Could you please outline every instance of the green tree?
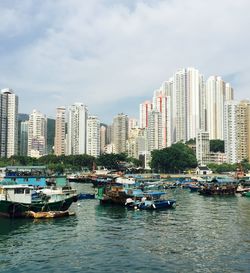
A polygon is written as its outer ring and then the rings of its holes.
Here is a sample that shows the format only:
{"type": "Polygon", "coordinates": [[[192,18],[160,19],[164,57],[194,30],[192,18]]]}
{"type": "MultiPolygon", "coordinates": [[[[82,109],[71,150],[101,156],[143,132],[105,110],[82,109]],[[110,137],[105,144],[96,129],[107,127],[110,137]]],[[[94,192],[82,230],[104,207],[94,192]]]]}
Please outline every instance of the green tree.
{"type": "Polygon", "coordinates": [[[98,157],[96,163],[98,164],[96,165],[102,166],[108,169],[118,169],[118,161],[120,161],[120,156],[116,155],[118,154],[110,153],[112,154],[103,154],[98,157]]]}
{"type": "Polygon", "coordinates": [[[236,171],[237,166],[235,165],[237,164],[230,164],[226,163],[220,164],[211,163],[207,165],[209,166],[208,167],[215,173],[219,173],[219,174],[228,172],[232,172],[236,171]]]}
{"type": "Polygon", "coordinates": [[[220,152],[224,153],[224,141],[219,139],[213,139],[215,140],[210,140],[210,151],[213,152],[220,152]]]}
{"type": "Polygon", "coordinates": [[[196,138],[192,138],[194,139],[190,139],[184,144],[189,145],[195,145],[196,143],[196,138]]]}
{"type": "Polygon", "coordinates": [[[194,151],[185,144],[184,144],[180,142],[175,144],[174,144],[170,147],[160,150],[158,150],[152,151],[151,156],[152,159],[150,164],[152,169],[157,172],[164,172],[162,173],[171,172],[175,173],[178,172],[182,172],[187,169],[193,168],[197,166],[197,161],[195,156],[194,151]]]}

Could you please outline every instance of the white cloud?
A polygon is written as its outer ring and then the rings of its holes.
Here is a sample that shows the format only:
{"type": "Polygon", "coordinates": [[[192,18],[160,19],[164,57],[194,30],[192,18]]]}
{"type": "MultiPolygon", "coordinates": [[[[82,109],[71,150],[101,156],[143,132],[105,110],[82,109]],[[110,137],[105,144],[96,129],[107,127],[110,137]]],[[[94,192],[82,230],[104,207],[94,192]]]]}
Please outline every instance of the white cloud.
{"type": "MultiPolygon", "coordinates": [[[[4,12],[0,22],[6,22],[0,27],[1,41],[4,49],[0,51],[2,61],[0,69],[2,87],[8,86],[13,87],[22,99],[21,110],[32,109],[38,106],[29,104],[28,95],[40,97],[37,103],[42,111],[51,115],[56,107],[63,104],[67,105],[77,101],[81,101],[88,105],[92,113],[98,112],[101,116],[101,106],[111,102],[116,102],[124,98],[149,96],[180,67],[194,66],[207,76],[214,74],[225,76],[229,80],[234,78],[233,82],[236,96],[240,98],[249,97],[248,88],[250,81],[247,76],[250,72],[248,51],[249,45],[248,28],[250,21],[248,14],[250,2],[246,0],[230,1],[232,0],[210,1],[195,0],[149,1],[98,1],[62,0],[60,1],[41,1],[39,6],[35,5],[33,1],[22,1],[23,5],[16,4],[3,7],[4,12]]],[[[117,113],[110,110],[110,117],[117,113]]],[[[127,107],[127,114],[133,111],[127,107]]],[[[113,111],[120,108],[114,105],[113,111]]]]}

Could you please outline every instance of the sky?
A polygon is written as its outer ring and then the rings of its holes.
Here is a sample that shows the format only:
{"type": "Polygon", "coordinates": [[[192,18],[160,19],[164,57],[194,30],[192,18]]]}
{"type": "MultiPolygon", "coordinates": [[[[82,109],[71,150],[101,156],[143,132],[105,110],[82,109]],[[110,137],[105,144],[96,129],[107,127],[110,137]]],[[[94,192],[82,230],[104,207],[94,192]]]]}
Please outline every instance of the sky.
{"type": "Polygon", "coordinates": [[[68,106],[76,102],[82,102],[87,106],[90,115],[97,115],[101,121],[110,124],[113,117],[119,113],[124,113],[131,117],[139,118],[139,104],[152,97],[154,91],[180,68],[193,67],[197,69],[207,78],[212,75],[219,75],[233,86],[236,100],[250,98],[250,37],[249,33],[250,21],[250,0],[242,0],[135,0],[0,0],[0,88],[12,88],[19,97],[19,113],[30,113],[35,108],[50,117],[55,117],[57,106],[68,106]]]}

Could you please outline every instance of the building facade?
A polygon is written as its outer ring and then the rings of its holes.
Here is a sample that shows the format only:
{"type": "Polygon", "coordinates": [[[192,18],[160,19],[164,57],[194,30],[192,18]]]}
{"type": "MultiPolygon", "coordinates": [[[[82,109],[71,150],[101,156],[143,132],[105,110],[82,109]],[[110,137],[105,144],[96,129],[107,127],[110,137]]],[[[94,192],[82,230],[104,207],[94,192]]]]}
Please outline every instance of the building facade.
{"type": "Polygon", "coordinates": [[[171,128],[171,97],[169,96],[164,95],[163,92],[156,92],[153,99],[153,109],[161,113],[162,121],[161,130],[162,128],[162,134],[161,132],[162,138],[162,148],[168,147],[171,146],[172,140],[171,135],[172,137],[171,128]]]}
{"type": "Polygon", "coordinates": [[[1,90],[0,99],[0,157],[10,157],[18,153],[18,96],[15,95],[12,89],[7,88],[1,90]]]}
{"type": "Polygon", "coordinates": [[[66,108],[64,107],[58,107],[56,112],[55,131],[54,150],[55,155],[59,156],[61,155],[65,155],[66,149],[66,108]]]}
{"type": "Polygon", "coordinates": [[[210,146],[209,137],[209,133],[201,130],[197,133],[196,142],[196,158],[199,166],[205,165],[210,162],[209,161],[210,146]]]}
{"type": "Polygon", "coordinates": [[[162,126],[162,113],[154,110],[149,113],[149,118],[147,131],[148,151],[158,150],[163,148],[162,145],[162,131],[163,133],[162,126]]]}
{"type": "Polygon", "coordinates": [[[38,158],[47,154],[47,119],[45,115],[40,112],[36,110],[32,110],[34,111],[29,115],[28,136],[28,156],[34,157],[38,158]]]}
{"type": "Polygon", "coordinates": [[[115,117],[113,118],[112,129],[112,142],[114,145],[115,149],[115,153],[119,154],[120,153],[126,152],[126,143],[128,139],[128,116],[122,113],[120,113],[115,117]]]}
{"type": "Polygon", "coordinates": [[[148,119],[149,113],[153,108],[152,102],[150,101],[145,101],[145,102],[140,104],[140,114],[139,127],[142,128],[147,128],[148,126],[148,119]]]}
{"type": "Polygon", "coordinates": [[[147,150],[147,142],[146,129],[140,128],[134,128],[130,130],[129,137],[127,143],[127,152],[129,157],[131,157],[139,159],[139,156],[142,152],[147,150]]]}
{"type": "Polygon", "coordinates": [[[233,100],[233,90],[229,83],[224,82],[221,77],[216,76],[212,76],[207,79],[206,85],[206,96],[205,94],[206,100],[206,129],[209,133],[211,139],[217,139],[224,140],[224,110],[225,110],[224,106],[227,101],[233,100]]]}
{"type": "Polygon", "coordinates": [[[238,161],[247,160],[250,162],[250,101],[248,100],[243,100],[245,101],[240,101],[238,105],[236,121],[237,125],[237,153],[238,161]]]}
{"type": "Polygon", "coordinates": [[[87,154],[92,156],[97,157],[100,155],[100,120],[95,116],[89,116],[87,120],[87,154]]]}
{"type": "Polygon", "coordinates": [[[224,131],[225,151],[227,159],[227,163],[233,164],[238,162],[238,158],[237,147],[238,146],[237,142],[237,132],[238,128],[237,123],[237,118],[238,102],[236,101],[228,101],[225,103],[224,112],[224,131]]]}
{"type": "Polygon", "coordinates": [[[84,104],[80,103],[76,103],[69,107],[68,112],[68,120],[67,125],[68,123],[67,142],[67,155],[71,155],[86,154],[86,144],[87,128],[87,124],[88,112],[87,108],[84,104]]]}

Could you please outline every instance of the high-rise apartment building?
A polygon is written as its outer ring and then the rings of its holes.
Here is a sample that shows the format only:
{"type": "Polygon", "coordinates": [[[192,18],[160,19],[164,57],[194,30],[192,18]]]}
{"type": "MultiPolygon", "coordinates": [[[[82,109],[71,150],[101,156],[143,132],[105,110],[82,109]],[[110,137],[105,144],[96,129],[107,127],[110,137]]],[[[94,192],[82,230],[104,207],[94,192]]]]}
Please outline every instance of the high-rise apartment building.
{"type": "Polygon", "coordinates": [[[95,116],[89,116],[87,120],[87,154],[92,156],[97,157],[100,155],[100,120],[95,116]]]}
{"type": "Polygon", "coordinates": [[[238,163],[237,146],[238,146],[237,141],[237,132],[238,128],[237,123],[237,118],[238,102],[236,101],[228,101],[225,103],[224,110],[224,131],[225,151],[227,159],[227,162],[231,164],[234,163],[238,163]]]}
{"type": "Polygon", "coordinates": [[[172,134],[171,129],[171,97],[169,96],[164,95],[163,92],[155,92],[153,99],[153,109],[156,111],[161,113],[162,121],[161,130],[162,128],[162,148],[166,147],[171,146],[172,142],[172,137],[171,139],[172,134]]]}
{"type": "Polygon", "coordinates": [[[207,79],[206,85],[206,117],[207,115],[206,124],[206,129],[209,133],[211,139],[219,139],[224,140],[224,106],[226,101],[233,100],[233,89],[227,84],[223,81],[221,77],[216,76],[212,76],[207,79]]]}
{"type": "Polygon", "coordinates": [[[138,128],[138,120],[135,118],[129,118],[128,123],[128,129],[129,133],[132,129],[138,128]]]}
{"type": "Polygon", "coordinates": [[[84,104],[80,103],[76,103],[69,107],[68,116],[68,120],[67,125],[68,123],[67,140],[67,154],[69,155],[86,154],[86,144],[87,126],[87,122],[88,112],[87,108],[84,104]]]}
{"type": "Polygon", "coordinates": [[[114,145],[115,149],[115,153],[121,153],[126,152],[126,142],[128,138],[128,116],[122,113],[120,113],[115,117],[113,118],[112,131],[112,142],[114,145]]]}
{"type": "Polygon", "coordinates": [[[10,157],[17,154],[18,150],[18,96],[15,95],[12,89],[7,88],[1,90],[0,99],[0,157],[10,157]]]}
{"type": "Polygon", "coordinates": [[[173,88],[171,96],[173,100],[173,106],[172,110],[173,116],[173,123],[174,137],[173,142],[184,141],[195,138],[198,130],[205,129],[201,127],[204,126],[205,110],[205,106],[202,97],[204,94],[204,88],[203,77],[197,69],[191,68],[185,68],[187,69],[182,69],[176,72],[173,77],[173,88]]]}
{"type": "Polygon", "coordinates": [[[197,69],[191,68],[185,68],[177,71],[169,80],[164,82],[159,89],[154,92],[153,103],[153,108],[162,113],[163,131],[163,147],[169,146],[173,143],[180,141],[186,141],[195,138],[198,130],[205,129],[205,96],[204,79],[197,69]]]}
{"type": "Polygon", "coordinates": [[[237,112],[236,122],[237,126],[237,153],[238,161],[241,161],[247,159],[250,163],[250,101],[248,100],[244,100],[240,102],[239,101],[237,112]]]}
{"type": "Polygon", "coordinates": [[[64,155],[66,151],[65,147],[66,145],[66,108],[64,107],[58,107],[57,110],[56,114],[55,129],[55,130],[54,151],[55,155],[60,156],[60,155],[64,155]]]}
{"type": "Polygon", "coordinates": [[[145,101],[144,103],[140,104],[140,116],[139,127],[142,128],[147,128],[148,126],[148,119],[149,113],[153,108],[152,102],[150,101],[145,101]]]}
{"type": "Polygon", "coordinates": [[[129,156],[135,158],[139,159],[139,155],[147,150],[147,142],[146,129],[142,128],[134,128],[130,130],[130,132],[129,137],[127,141],[127,152],[129,156]]]}
{"type": "Polygon", "coordinates": [[[149,114],[148,125],[147,132],[148,150],[149,151],[158,150],[163,148],[162,145],[162,113],[158,112],[159,111],[152,110],[149,114]]]}
{"type": "Polygon", "coordinates": [[[28,140],[28,156],[34,157],[38,158],[47,154],[47,119],[45,115],[40,112],[36,110],[33,110],[33,111],[29,116],[28,140]]]}

